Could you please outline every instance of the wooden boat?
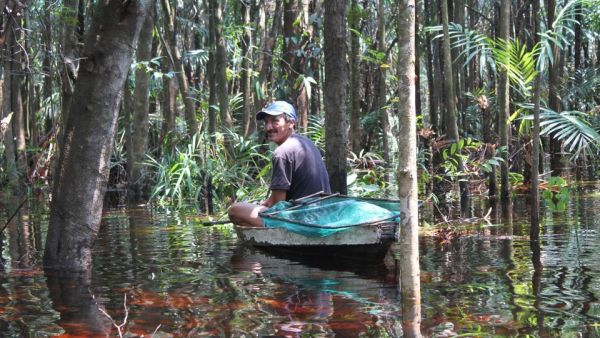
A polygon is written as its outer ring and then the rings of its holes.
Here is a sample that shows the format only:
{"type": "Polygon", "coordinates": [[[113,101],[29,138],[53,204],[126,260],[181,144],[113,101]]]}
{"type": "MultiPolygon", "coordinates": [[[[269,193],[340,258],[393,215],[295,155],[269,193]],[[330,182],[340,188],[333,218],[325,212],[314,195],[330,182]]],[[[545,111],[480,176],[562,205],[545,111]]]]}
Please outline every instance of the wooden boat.
{"type": "MultiPolygon", "coordinates": [[[[337,226],[332,226],[313,223],[321,220],[321,215],[331,216],[330,211],[337,206],[333,204],[349,200],[370,203],[382,203],[393,209],[399,201],[392,200],[370,199],[351,197],[335,194],[320,194],[293,201],[285,207],[274,210],[270,209],[260,215],[267,227],[248,227],[235,225],[235,231],[242,242],[267,251],[308,256],[319,256],[331,258],[338,257],[366,260],[381,259],[385,256],[390,246],[395,241],[398,222],[398,212],[388,217],[373,219],[366,215],[356,223],[356,213],[354,219],[344,223],[345,220],[331,219],[337,226]],[[332,234],[322,235],[311,235],[310,231],[323,229],[334,229],[332,234]],[[271,227],[267,224],[273,220],[280,223],[284,223],[283,227],[271,227]],[[306,222],[297,219],[305,214],[312,222],[306,222]],[[296,219],[291,218],[292,210],[296,219]],[[303,228],[297,232],[297,227],[303,228]]],[[[348,213],[340,212],[338,218],[348,217],[348,213]]]]}

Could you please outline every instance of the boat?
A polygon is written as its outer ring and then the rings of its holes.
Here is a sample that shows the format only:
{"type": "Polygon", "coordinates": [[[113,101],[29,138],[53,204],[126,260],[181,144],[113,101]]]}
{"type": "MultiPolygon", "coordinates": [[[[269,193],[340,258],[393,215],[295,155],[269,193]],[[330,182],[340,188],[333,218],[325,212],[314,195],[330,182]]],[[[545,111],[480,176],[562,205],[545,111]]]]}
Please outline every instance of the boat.
{"type": "Polygon", "coordinates": [[[297,200],[282,202],[260,214],[265,227],[252,227],[235,225],[235,230],[241,242],[269,252],[328,258],[348,258],[363,260],[383,259],[396,238],[399,220],[399,201],[395,200],[353,197],[337,194],[318,193],[297,200]]]}

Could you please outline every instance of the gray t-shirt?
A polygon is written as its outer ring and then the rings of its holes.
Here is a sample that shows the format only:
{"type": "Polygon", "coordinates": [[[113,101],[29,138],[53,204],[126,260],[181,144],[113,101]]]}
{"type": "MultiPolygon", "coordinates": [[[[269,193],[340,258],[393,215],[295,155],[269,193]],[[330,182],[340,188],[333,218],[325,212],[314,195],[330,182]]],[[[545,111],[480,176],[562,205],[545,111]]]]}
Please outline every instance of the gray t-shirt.
{"type": "Polygon", "coordinates": [[[321,191],[331,193],[328,174],[319,151],[312,141],[302,135],[296,134],[292,134],[287,140],[275,149],[272,161],[273,173],[270,189],[275,190],[287,190],[286,200],[297,199],[321,191]]]}

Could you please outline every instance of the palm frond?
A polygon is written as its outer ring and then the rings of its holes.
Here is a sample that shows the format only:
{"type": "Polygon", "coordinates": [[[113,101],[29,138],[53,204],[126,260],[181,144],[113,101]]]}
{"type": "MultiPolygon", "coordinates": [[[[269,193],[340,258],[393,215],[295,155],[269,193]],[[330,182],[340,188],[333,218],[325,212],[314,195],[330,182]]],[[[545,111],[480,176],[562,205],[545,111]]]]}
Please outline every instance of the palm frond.
{"type": "MultiPolygon", "coordinates": [[[[600,145],[600,133],[592,127],[588,120],[588,115],[579,111],[567,111],[560,113],[547,109],[542,109],[540,116],[540,135],[546,135],[558,141],[562,141],[567,151],[572,154],[573,159],[578,158],[581,154],[586,153],[593,156],[598,150],[600,145]]],[[[533,110],[533,106],[529,104],[523,104],[522,106],[533,110]]],[[[532,115],[523,117],[523,119],[529,120],[534,119],[532,115]]]]}
{"type": "Polygon", "coordinates": [[[573,42],[572,36],[574,35],[573,28],[577,22],[575,19],[577,15],[584,16],[588,10],[588,6],[576,6],[580,4],[584,5],[589,3],[589,0],[571,0],[564,5],[558,12],[554,21],[551,26],[547,31],[539,33],[540,37],[540,56],[538,59],[538,69],[543,70],[548,63],[553,65],[554,61],[554,47],[563,50],[573,42]]]}
{"type": "Polygon", "coordinates": [[[561,92],[562,102],[565,107],[576,107],[576,109],[581,110],[588,111],[595,105],[594,101],[594,97],[600,89],[600,68],[585,68],[583,69],[578,69],[568,76],[564,84],[561,88],[561,92]]]}
{"type": "Polygon", "coordinates": [[[498,39],[493,42],[492,52],[496,61],[502,68],[506,70],[511,84],[512,88],[526,97],[530,95],[533,81],[538,73],[536,69],[536,58],[539,53],[539,48],[537,45],[530,51],[525,44],[521,44],[519,40],[511,40],[507,41],[502,39],[498,39]]]}

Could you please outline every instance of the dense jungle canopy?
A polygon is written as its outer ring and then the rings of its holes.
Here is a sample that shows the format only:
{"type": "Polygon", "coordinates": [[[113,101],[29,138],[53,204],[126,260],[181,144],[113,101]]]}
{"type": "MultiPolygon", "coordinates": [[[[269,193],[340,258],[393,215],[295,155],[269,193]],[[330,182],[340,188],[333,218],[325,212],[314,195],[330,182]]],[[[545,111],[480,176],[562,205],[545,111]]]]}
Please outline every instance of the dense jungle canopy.
{"type": "MultiPolygon", "coordinates": [[[[394,196],[400,188],[396,170],[403,160],[406,134],[399,112],[412,99],[417,130],[419,199],[437,204],[442,215],[450,213],[454,201],[468,211],[469,197],[477,193],[508,200],[513,192],[543,189],[560,209],[560,189],[567,176],[582,178],[596,176],[600,118],[600,6],[597,0],[415,1],[414,52],[415,93],[406,96],[404,61],[407,38],[402,26],[404,2],[388,0],[230,0],[134,2],[54,1],[3,1],[0,66],[2,111],[0,183],[6,195],[47,194],[63,212],[83,203],[95,210],[102,209],[105,189],[119,194],[116,202],[156,203],[162,205],[195,206],[208,215],[224,210],[234,201],[264,199],[269,182],[269,149],[253,114],[273,99],[284,99],[294,104],[298,113],[298,131],[309,136],[324,153],[334,191],[356,195],[394,196]],[[57,185],[59,177],[82,180],[57,185]]],[[[92,228],[99,219],[85,211],[76,219],[92,228]]]]}

